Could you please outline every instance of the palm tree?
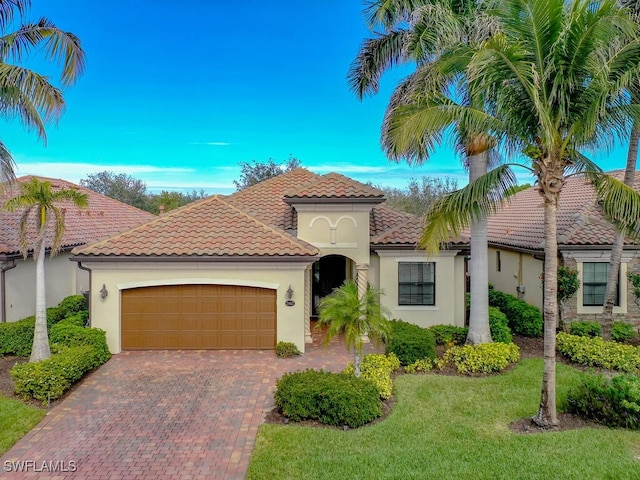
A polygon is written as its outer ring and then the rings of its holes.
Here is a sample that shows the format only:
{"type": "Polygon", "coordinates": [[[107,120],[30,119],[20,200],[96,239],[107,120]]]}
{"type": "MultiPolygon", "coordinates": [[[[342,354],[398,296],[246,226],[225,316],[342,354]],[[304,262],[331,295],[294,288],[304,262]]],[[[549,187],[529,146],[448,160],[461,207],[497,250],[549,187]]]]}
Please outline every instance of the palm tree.
{"type": "MultiPolygon", "coordinates": [[[[22,23],[15,31],[8,31],[14,24],[16,16],[22,19],[31,4],[31,0],[0,0],[0,115],[10,119],[18,118],[29,130],[35,130],[40,138],[46,143],[45,124],[53,120],[58,120],[64,110],[65,104],[61,90],[50,83],[48,78],[18,64],[33,51],[42,52],[48,60],[58,63],[62,66],[60,81],[63,87],[72,85],[84,70],[85,56],[78,38],[71,33],[60,30],[48,18],[42,18],[34,23],[22,23]]],[[[14,161],[6,145],[0,141],[0,174],[0,178],[14,179],[14,161]]]]}
{"type": "MultiPolygon", "coordinates": [[[[482,44],[466,64],[470,91],[484,98],[490,115],[485,117],[472,110],[465,117],[473,131],[488,131],[509,155],[525,152],[543,202],[545,238],[544,253],[544,367],[540,407],[533,421],[544,426],[558,425],[555,391],[555,338],[557,322],[557,269],[558,261],[556,219],[558,200],[567,176],[581,172],[593,183],[601,200],[604,214],[621,228],[631,230],[640,212],[640,195],[620,181],[605,175],[580,150],[610,147],[613,139],[628,130],[630,117],[637,117],[637,106],[631,107],[625,89],[637,74],[640,63],[640,42],[636,37],[638,29],[627,13],[610,0],[505,0],[494,12],[501,31],[482,44]]],[[[503,196],[516,182],[509,165],[502,165],[434,204],[427,216],[423,239],[428,251],[436,251],[442,242],[461,233],[473,220],[488,215],[500,207],[503,196]]],[[[412,119],[412,135],[417,138],[421,136],[420,121],[412,119]]],[[[407,135],[406,129],[390,129],[390,135],[407,135]]]]}
{"type": "Polygon", "coordinates": [[[20,190],[18,194],[7,201],[5,208],[10,211],[24,209],[20,223],[20,235],[21,251],[26,260],[30,250],[36,262],[36,318],[33,344],[30,362],[42,360],[50,357],[50,352],[47,328],[46,307],[45,274],[44,265],[47,247],[52,257],[59,252],[64,232],[64,218],[56,203],[63,202],[71,202],[75,205],[82,208],[88,206],[88,196],[75,189],[62,188],[54,190],[50,181],[42,181],[34,177],[27,181],[19,184],[20,190]],[[28,243],[29,237],[28,233],[31,219],[35,220],[35,236],[33,250],[29,249],[28,243]],[[53,228],[53,238],[49,247],[47,245],[50,228],[53,228]]]}
{"type": "MultiPolygon", "coordinates": [[[[626,236],[624,231],[620,230],[617,232],[612,246],[603,308],[602,321],[602,337],[606,340],[610,340],[611,336],[613,320],[613,309],[616,299],[618,280],[624,242],[626,236]]],[[[640,137],[640,121],[635,118],[632,122],[623,181],[627,185],[634,188],[636,166],[638,154],[638,145],[640,137]]],[[[635,0],[624,0],[619,3],[628,8],[636,22],[639,22],[640,14],[640,4],[635,0]]],[[[640,82],[636,79],[630,87],[630,94],[632,99],[632,103],[640,103],[640,82]]]]}
{"type": "Polygon", "coordinates": [[[327,327],[324,341],[325,347],[337,335],[343,334],[348,349],[354,351],[354,358],[355,376],[360,377],[360,366],[364,341],[363,337],[368,335],[369,339],[379,342],[386,339],[390,329],[386,311],[380,304],[381,291],[369,285],[363,295],[359,294],[357,284],[353,281],[348,281],[321,300],[319,306],[319,318],[315,328],[327,327]]]}
{"type": "MultiPolygon", "coordinates": [[[[483,109],[483,98],[470,96],[466,81],[464,65],[459,55],[454,63],[443,57],[451,49],[470,49],[487,38],[493,31],[494,23],[488,14],[489,2],[473,0],[465,2],[450,0],[379,0],[371,3],[365,13],[372,31],[379,23],[386,31],[365,41],[349,72],[350,86],[360,98],[378,91],[380,78],[386,70],[400,63],[416,62],[417,69],[396,88],[389,104],[382,129],[382,145],[389,158],[396,161],[406,159],[409,163],[420,164],[428,160],[449,133],[469,172],[469,180],[473,181],[488,171],[490,151],[494,145],[492,138],[482,130],[471,130],[464,120],[457,115],[459,106],[483,109]],[[398,111],[418,103],[430,110],[427,114],[423,109],[421,132],[416,136],[399,134],[398,125],[395,121],[398,111]]],[[[486,218],[476,218],[471,225],[471,312],[467,342],[473,344],[491,342],[491,337],[488,318],[488,259],[486,218]]]]}

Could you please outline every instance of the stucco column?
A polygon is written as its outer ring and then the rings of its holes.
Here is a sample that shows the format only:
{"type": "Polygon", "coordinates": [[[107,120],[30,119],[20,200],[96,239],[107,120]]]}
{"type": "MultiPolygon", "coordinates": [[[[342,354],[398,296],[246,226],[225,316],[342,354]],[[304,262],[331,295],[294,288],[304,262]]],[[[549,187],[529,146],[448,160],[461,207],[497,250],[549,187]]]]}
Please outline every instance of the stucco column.
{"type": "MultiPolygon", "coordinates": [[[[357,276],[358,294],[360,298],[363,298],[366,293],[368,282],[368,270],[369,264],[364,264],[356,263],[357,276]]],[[[361,338],[364,343],[369,343],[370,339],[369,339],[368,335],[363,335],[361,338]]]]}
{"type": "Polygon", "coordinates": [[[304,315],[305,343],[309,344],[313,342],[311,332],[310,320],[311,314],[311,303],[312,291],[311,287],[312,279],[311,277],[312,273],[312,269],[310,265],[305,269],[305,273],[304,278],[305,278],[304,287],[304,315]]]}

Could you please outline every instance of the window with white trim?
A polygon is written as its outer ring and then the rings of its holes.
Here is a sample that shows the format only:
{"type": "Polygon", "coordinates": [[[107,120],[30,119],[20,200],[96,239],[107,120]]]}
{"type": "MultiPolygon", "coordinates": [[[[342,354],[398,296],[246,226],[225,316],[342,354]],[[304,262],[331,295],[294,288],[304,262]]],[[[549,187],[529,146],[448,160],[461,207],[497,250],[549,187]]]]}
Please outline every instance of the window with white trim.
{"type": "Polygon", "coordinates": [[[398,305],[427,305],[431,306],[435,305],[435,262],[399,262],[398,267],[398,305]]]}
{"type": "MultiPolygon", "coordinates": [[[[583,306],[603,306],[605,298],[609,264],[605,262],[583,262],[582,288],[583,294],[583,306]]],[[[619,289],[620,281],[618,278],[615,305],[619,307],[619,289]]]]}

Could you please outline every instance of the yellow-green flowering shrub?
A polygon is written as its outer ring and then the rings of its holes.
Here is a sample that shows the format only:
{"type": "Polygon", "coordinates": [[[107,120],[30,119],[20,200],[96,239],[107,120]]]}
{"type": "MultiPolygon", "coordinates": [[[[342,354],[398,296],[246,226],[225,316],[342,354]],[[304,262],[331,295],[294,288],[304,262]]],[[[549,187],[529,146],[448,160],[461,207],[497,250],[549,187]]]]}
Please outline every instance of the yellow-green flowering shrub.
{"type": "Polygon", "coordinates": [[[561,332],[557,336],[557,342],[556,347],[558,351],[571,360],[582,365],[589,366],[620,370],[620,371],[632,373],[640,370],[640,348],[616,342],[608,342],[599,337],[590,338],[573,335],[561,332]]]}
{"type": "MultiPolygon", "coordinates": [[[[392,372],[400,367],[400,360],[392,353],[388,355],[380,354],[369,354],[364,356],[361,362],[361,378],[371,381],[375,386],[379,393],[382,399],[387,399],[391,396],[393,388],[393,384],[391,376],[392,372]]],[[[344,373],[353,375],[355,371],[353,363],[349,362],[345,368],[344,373]]]]}
{"type": "Polygon", "coordinates": [[[436,365],[442,369],[448,362],[453,362],[458,372],[463,374],[478,373],[489,373],[502,371],[511,363],[519,361],[520,355],[520,350],[518,346],[512,343],[509,344],[497,342],[477,345],[469,345],[453,347],[446,351],[442,359],[436,360],[436,365]]]}
{"type": "Polygon", "coordinates": [[[429,358],[417,360],[410,365],[404,367],[405,373],[416,373],[421,372],[425,373],[431,370],[434,366],[434,362],[429,358]]]}

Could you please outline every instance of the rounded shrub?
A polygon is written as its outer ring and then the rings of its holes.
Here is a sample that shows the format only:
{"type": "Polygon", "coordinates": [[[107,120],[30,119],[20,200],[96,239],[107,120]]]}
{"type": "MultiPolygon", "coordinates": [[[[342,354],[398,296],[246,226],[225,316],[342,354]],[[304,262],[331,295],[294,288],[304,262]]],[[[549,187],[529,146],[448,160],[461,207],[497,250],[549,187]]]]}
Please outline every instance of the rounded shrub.
{"type": "Polygon", "coordinates": [[[569,333],[573,335],[584,337],[595,337],[600,336],[601,330],[600,324],[592,321],[575,321],[570,324],[569,333]]]}
{"type": "Polygon", "coordinates": [[[454,364],[458,372],[463,374],[478,373],[487,373],[500,372],[510,364],[518,361],[520,357],[520,351],[518,346],[512,343],[508,344],[504,343],[487,343],[485,344],[459,346],[453,347],[446,351],[442,359],[436,361],[437,367],[442,368],[450,361],[454,364]]]}
{"type": "Polygon", "coordinates": [[[536,307],[525,302],[512,295],[492,289],[489,289],[489,305],[498,308],[501,312],[505,314],[508,320],[508,325],[512,332],[525,336],[532,337],[541,337],[543,330],[543,320],[541,311],[536,307]]]}
{"type": "Polygon", "coordinates": [[[512,343],[513,339],[508,323],[507,317],[496,307],[489,307],[488,311],[490,328],[492,340],[495,342],[507,343],[512,343]]]}
{"type": "Polygon", "coordinates": [[[64,312],[65,316],[69,316],[80,312],[88,309],[87,303],[85,297],[82,295],[73,295],[65,298],[58,304],[58,308],[64,312]]]}
{"type": "Polygon", "coordinates": [[[635,334],[634,330],[633,325],[618,321],[614,321],[612,327],[612,340],[623,343],[629,341],[633,338],[635,334]]]}
{"type": "Polygon", "coordinates": [[[285,358],[300,355],[301,353],[297,346],[293,342],[289,342],[279,341],[276,345],[275,353],[278,357],[285,358]]]}
{"type": "Polygon", "coordinates": [[[468,333],[468,328],[451,325],[435,325],[428,328],[434,335],[436,345],[445,345],[447,344],[460,345],[465,343],[468,333]]]}
{"type": "Polygon", "coordinates": [[[396,355],[400,362],[404,366],[409,365],[420,359],[428,358],[435,359],[435,340],[433,332],[427,329],[399,320],[390,321],[391,331],[387,339],[385,353],[388,354],[392,353],[396,355]]]}
{"type": "Polygon", "coordinates": [[[327,425],[357,427],[370,422],[382,414],[379,392],[371,381],[343,373],[333,373],[320,370],[309,370],[302,372],[294,372],[286,374],[276,382],[275,403],[284,416],[294,421],[315,420],[327,425]]]}
{"type": "Polygon", "coordinates": [[[569,411],[585,418],[591,419],[610,427],[622,427],[635,430],[640,429],[640,377],[636,375],[621,375],[608,379],[601,375],[583,374],[580,385],[569,391],[567,399],[567,407],[569,411]]]}
{"type": "MultiPolygon", "coordinates": [[[[392,373],[401,366],[397,357],[392,353],[388,355],[378,354],[369,354],[364,356],[360,364],[361,374],[361,378],[371,381],[375,386],[379,393],[381,399],[388,399],[392,394],[393,388],[392,373]]],[[[354,375],[355,371],[353,363],[349,362],[343,373],[354,375]]]]}

